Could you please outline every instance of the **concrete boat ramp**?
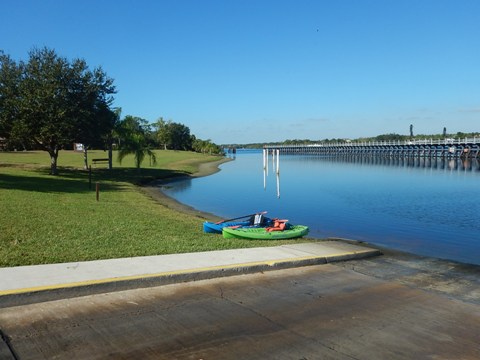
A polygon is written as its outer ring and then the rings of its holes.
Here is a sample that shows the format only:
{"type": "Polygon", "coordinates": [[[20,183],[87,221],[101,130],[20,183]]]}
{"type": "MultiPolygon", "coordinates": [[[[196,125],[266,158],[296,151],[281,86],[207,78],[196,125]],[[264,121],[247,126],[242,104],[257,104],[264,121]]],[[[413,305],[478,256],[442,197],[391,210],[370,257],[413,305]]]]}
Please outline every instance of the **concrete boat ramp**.
{"type": "Polygon", "coordinates": [[[4,307],[65,298],[137,288],[157,286],[175,283],[265,271],[363,258],[382,254],[379,250],[341,241],[319,241],[317,242],[269,247],[240,249],[126,258],[81,262],[0,268],[0,308],[4,307]]]}
{"type": "Polygon", "coordinates": [[[109,260],[0,269],[0,360],[33,359],[236,359],[366,359],[480,359],[480,267],[385,250],[379,250],[344,241],[319,241],[319,242],[271,247],[109,260]]]}

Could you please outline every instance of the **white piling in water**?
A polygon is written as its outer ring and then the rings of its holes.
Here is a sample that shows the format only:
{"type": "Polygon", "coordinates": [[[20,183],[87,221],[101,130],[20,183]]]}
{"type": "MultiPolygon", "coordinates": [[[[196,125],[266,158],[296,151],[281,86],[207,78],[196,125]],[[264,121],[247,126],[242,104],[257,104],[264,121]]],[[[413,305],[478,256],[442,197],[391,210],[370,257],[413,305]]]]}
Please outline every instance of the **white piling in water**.
{"type": "Polygon", "coordinates": [[[279,174],[279,149],[277,149],[277,162],[276,173],[279,174]]]}
{"type": "Polygon", "coordinates": [[[263,168],[264,170],[266,166],[266,162],[265,155],[267,150],[265,149],[263,149],[263,168]]]}
{"type": "Polygon", "coordinates": [[[272,153],[272,171],[275,172],[275,151],[273,148],[272,153]]]}
{"type": "Polygon", "coordinates": [[[264,179],[264,190],[266,190],[266,169],[263,169],[264,179]]]}
{"type": "Polygon", "coordinates": [[[264,190],[266,190],[266,155],[268,150],[264,149],[263,150],[263,166],[264,182],[264,190]]]}
{"type": "Polygon", "coordinates": [[[277,184],[277,198],[280,198],[280,176],[278,172],[277,172],[276,176],[277,184]]]}
{"type": "Polygon", "coordinates": [[[265,160],[266,162],[265,169],[267,172],[267,177],[268,175],[268,163],[270,160],[268,154],[268,150],[266,150],[265,155],[265,160]]]}

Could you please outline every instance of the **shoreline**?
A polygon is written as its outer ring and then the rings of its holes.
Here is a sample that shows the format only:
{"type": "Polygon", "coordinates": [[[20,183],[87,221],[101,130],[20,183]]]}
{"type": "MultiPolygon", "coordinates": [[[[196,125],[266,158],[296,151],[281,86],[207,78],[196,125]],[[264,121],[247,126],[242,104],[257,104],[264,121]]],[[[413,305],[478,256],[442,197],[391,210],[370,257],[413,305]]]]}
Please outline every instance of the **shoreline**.
{"type": "MultiPolygon", "coordinates": [[[[193,216],[206,221],[220,221],[225,219],[215,214],[199,210],[191,206],[182,203],[164,193],[161,188],[164,184],[187,179],[192,179],[212,175],[220,171],[219,165],[234,160],[229,158],[224,158],[219,160],[206,163],[201,163],[197,171],[191,175],[165,179],[156,180],[146,185],[139,187],[141,191],[148,195],[160,205],[185,214],[193,216]]],[[[480,265],[452,260],[422,255],[377,245],[367,241],[334,237],[323,238],[311,237],[305,237],[306,242],[311,241],[322,241],[339,240],[348,243],[375,248],[382,252],[385,257],[391,259],[402,259],[407,262],[419,264],[423,262],[436,262],[444,264],[448,264],[462,273],[474,273],[478,274],[480,270],[480,265]]],[[[429,266],[425,266],[424,271],[428,271],[429,266]]]]}
{"type": "Polygon", "coordinates": [[[219,221],[224,219],[212,213],[202,211],[182,203],[167,195],[162,190],[162,186],[168,183],[187,179],[191,179],[208,176],[212,175],[220,171],[219,165],[229,162],[234,160],[228,158],[223,158],[219,160],[199,164],[197,171],[191,175],[164,179],[156,180],[146,185],[138,187],[141,191],[156,201],[161,205],[176,211],[184,213],[208,221],[219,221]]]}
{"type": "MultiPolygon", "coordinates": [[[[464,263],[451,260],[425,256],[380,246],[364,241],[337,237],[325,238],[306,237],[304,241],[308,242],[337,240],[362,246],[366,246],[379,250],[382,255],[367,259],[351,260],[344,262],[336,263],[335,266],[347,269],[347,270],[384,281],[395,282],[417,289],[458,300],[467,303],[480,305],[480,265],[464,263]]],[[[183,179],[201,177],[214,174],[220,170],[218,166],[223,163],[230,161],[232,159],[224,159],[217,161],[200,164],[197,172],[189,176],[158,180],[139,188],[161,205],[176,211],[185,213],[207,221],[219,221],[223,219],[214,214],[198,210],[182,203],[166,195],[161,188],[162,184],[183,179]]]]}

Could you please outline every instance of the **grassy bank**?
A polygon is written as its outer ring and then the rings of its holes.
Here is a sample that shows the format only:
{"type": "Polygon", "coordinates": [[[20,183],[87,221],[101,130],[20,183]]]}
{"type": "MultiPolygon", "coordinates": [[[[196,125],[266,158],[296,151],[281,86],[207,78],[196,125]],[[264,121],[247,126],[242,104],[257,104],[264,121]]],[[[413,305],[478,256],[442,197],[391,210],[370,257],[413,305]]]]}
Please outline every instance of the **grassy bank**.
{"type": "MultiPolygon", "coordinates": [[[[149,159],[145,160],[143,168],[139,171],[133,167],[133,157],[128,157],[120,164],[114,162],[114,168],[111,172],[102,165],[92,169],[92,188],[90,188],[88,172],[82,169],[83,154],[63,151],[59,155],[59,176],[49,176],[49,158],[45,152],[32,152],[0,153],[0,267],[24,265],[164,254],[275,245],[293,242],[289,241],[266,242],[261,241],[227,240],[218,235],[204,234],[201,225],[204,219],[169,208],[148,195],[137,185],[155,179],[189,175],[197,171],[199,165],[220,158],[189,152],[161,151],[157,152],[157,166],[150,166],[149,159]],[[100,201],[96,201],[95,182],[100,183],[100,201]]],[[[106,157],[104,152],[89,152],[89,158],[106,157]]]]}

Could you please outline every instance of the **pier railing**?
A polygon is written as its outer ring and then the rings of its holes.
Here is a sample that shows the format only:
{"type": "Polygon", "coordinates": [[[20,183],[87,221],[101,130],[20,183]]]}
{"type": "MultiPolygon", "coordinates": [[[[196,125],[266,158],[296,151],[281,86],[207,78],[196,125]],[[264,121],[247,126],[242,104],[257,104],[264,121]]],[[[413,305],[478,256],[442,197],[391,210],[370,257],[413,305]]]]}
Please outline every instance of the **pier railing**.
{"type": "Polygon", "coordinates": [[[404,140],[357,142],[349,141],[330,143],[332,142],[299,145],[265,145],[264,148],[268,150],[278,149],[280,153],[289,154],[317,154],[321,155],[348,154],[363,154],[389,156],[412,156],[435,157],[479,157],[480,153],[480,137],[472,137],[474,138],[452,139],[454,138],[438,139],[426,139],[404,140]]]}

